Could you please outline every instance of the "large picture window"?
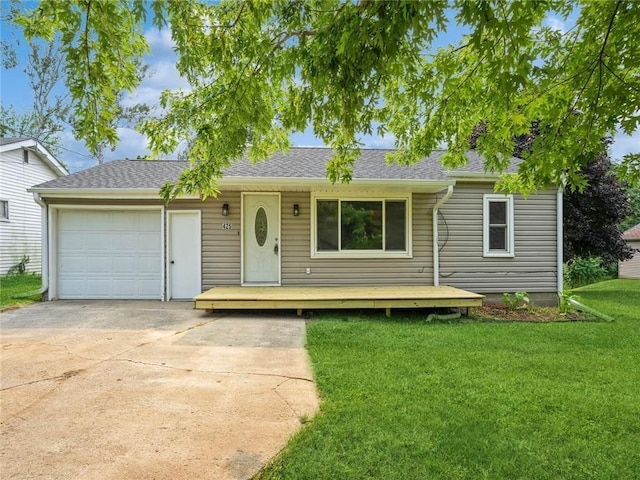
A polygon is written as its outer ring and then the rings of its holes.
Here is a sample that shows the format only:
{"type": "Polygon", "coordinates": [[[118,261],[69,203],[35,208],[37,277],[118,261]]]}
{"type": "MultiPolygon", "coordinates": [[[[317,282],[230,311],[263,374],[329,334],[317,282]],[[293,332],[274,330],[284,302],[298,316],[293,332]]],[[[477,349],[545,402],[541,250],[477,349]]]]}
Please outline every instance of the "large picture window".
{"type": "Polygon", "coordinates": [[[407,198],[395,199],[363,199],[315,198],[315,245],[313,254],[324,255],[338,254],[351,255],[360,255],[379,254],[384,256],[396,254],[407,256],[409,252],[409,203],[407,198]]]}
{"type": "Polygon", "coordinates": [[[514,257],[514,252],[513,201],[512,195],[496,195],[492,194],[484,196],[483,209],[483,234],[484,256],[491,256],[514,257]]]}

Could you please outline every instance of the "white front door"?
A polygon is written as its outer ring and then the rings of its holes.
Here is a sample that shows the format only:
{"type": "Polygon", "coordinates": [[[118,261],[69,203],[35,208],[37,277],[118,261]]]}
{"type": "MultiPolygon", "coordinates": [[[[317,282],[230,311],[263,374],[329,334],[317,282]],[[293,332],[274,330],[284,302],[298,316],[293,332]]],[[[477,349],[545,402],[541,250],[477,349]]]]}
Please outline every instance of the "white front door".
{"type": "Polygon", "coordinates": [[[278,285],[280,280],[280,194],[244,194],[243,199],[243,284],[265,284],[278,285]]]}
{"type": "Polygon", "coordinates": [[[201,293],[201,211],[169,211],[168,216],[169,243],[168,248],[169,299],[184,299],[191,298],[201,293]]]}

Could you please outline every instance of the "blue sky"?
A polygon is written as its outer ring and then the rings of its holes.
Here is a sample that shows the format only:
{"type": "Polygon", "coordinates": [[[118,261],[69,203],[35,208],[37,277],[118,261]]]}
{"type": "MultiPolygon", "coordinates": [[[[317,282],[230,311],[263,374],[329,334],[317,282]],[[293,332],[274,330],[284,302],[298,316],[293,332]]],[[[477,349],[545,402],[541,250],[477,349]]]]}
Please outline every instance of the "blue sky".
{"type": "MultiPolygon", "coordinates": [[[[157,104],[161,92],[166,89],[188,89],[189,85],[178,73],[175,67],[175,57],[170,31],[149,26],[145,31],[146,38],[151,47],[152,54],[145,58],[151,69],[151,75],[145,79],[137,90],[127,101],[147,103],[151,105],[157,104]]],[[[29,110],[32,104],[32,95],[24,71],[27,61],[28,48],[25,40],[17,29],[3,22],[0,34],[3,41],[15,46],[18,55],[19,65],[11,70],[0,69],[0,98],[4,107],[13,106],[17,112],[29,110]]],[[[74,172],[90,167],[97,163],[84,146],[83,142],[75,140],[71,131],[67,130],[61,136],[63,151],[59,158],[74,172]]],[[[132,158],[149,153],[145,137],[132,129],[123,128],[119,130],[120,141],[114,152],[107,151],[104,158],[108,161],[115,159],[132,158]]],[[[637,151],[640,144],[640,130],[634,136],[616,135],[612,150],[612,157],[619,160],[626,152],[637,151]]],[[[367,148],[393,148],[393,136],[372,136],[361,138],[367,148]]],[[[310,131],[291,136],[293,144],[297,146],[323,146],[322,141],[316,138],[310,131]]],[[[436,46],[445,45],[454,41],[462,35],[461,28],[451,28],[447,34],[437,39],[436,46]]],[[[547,24],[565,32],[568,27],[563,20],[555,17],[548,17],[547,24]]],[[[31,6],[35,2],[29,2],[25,4],[31,6]]],[[[0,0],[6,7],[6,0],[0,0]]]]}

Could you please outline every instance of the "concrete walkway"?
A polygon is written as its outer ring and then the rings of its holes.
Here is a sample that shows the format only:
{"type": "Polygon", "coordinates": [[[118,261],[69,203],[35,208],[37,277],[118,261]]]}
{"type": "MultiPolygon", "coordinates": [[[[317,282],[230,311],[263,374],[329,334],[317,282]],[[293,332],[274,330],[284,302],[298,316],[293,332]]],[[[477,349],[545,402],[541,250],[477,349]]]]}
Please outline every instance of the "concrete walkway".
{"type": "Polygon", "coordinates": [[[301,425],[301,420],[317,412],[318,402],[306,351],[304,321],[292,316],[213,315],[191,309],[191,303],[131,302],[82,302],[61,301],[44,303],[0,314],[2,356],[0,386],[0,474],[1,478],[94,479],[249,479],[282,448],[301,425]]]}

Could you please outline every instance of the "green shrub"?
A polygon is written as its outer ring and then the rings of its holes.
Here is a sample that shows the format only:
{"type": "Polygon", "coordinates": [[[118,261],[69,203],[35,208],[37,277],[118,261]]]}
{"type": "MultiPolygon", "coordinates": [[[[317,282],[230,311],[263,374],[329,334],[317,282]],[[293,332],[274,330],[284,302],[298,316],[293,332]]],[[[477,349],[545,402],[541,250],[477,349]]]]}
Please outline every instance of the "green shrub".
{"type": "Polygon", "coordinates": [[[599,282],[617,276],[617,266],[615,262],[609,263],[604,263],[601,257],[576,257],[564,265],[564,277],[565,283],[568,288],[574,288],[593,283],[599,282]]]}
{"type": "Polygon", "coordinates": [[[508,293],[504,293],[502,300],[509,310],[514,310],[520,307],[526,307],[530,302],[527,292],[517,292],[513,294],[508,293]]]}

